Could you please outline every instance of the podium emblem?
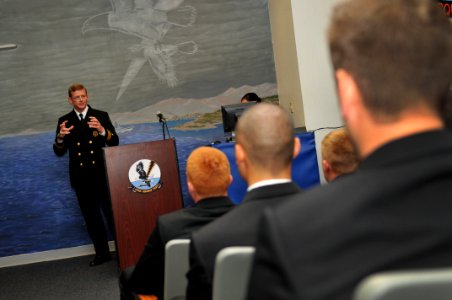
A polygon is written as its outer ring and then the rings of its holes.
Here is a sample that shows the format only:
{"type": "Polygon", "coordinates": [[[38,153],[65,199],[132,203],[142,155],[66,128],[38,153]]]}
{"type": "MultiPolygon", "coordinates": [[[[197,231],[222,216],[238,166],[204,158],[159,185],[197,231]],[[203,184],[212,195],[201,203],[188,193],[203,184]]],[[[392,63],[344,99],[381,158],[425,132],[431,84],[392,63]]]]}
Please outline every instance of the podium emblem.
{"type": "Polygon", "coordinates": [[[152,192],[159,189],[162,185],[160,181],[161,177],[161,172],[160,168],[156,162],[152,160],[146,159],[141,159],[132,164],[129,170],[129,181],[131,185],[130,189],[134,192],[143,193],[147,193],[152,192]]]}

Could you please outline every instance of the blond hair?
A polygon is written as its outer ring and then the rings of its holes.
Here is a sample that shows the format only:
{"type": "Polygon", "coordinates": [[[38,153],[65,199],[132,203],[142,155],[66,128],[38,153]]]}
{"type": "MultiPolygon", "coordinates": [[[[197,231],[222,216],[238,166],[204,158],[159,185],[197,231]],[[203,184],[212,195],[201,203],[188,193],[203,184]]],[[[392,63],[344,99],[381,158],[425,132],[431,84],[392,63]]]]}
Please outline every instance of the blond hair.
{"type": "Polygon", "coordinates": [[[68,89],[68,96],[71,97],[72,97],[72,93],[79,90],[85,90],[86,94],[88,94],[87,90],[84,86],[83,84],[77,83],[73,83],[68,89]]]}
{"type": "Polygon", "coordinates": [[[347,131],[343,128],[332,131],[326,135],[321,144],[322,159],[327,161],[331,167],[334,172],[341,175],[348,174],[354,171],[357,167],[360,161],[360,159],[354,146],[347,131]]]}

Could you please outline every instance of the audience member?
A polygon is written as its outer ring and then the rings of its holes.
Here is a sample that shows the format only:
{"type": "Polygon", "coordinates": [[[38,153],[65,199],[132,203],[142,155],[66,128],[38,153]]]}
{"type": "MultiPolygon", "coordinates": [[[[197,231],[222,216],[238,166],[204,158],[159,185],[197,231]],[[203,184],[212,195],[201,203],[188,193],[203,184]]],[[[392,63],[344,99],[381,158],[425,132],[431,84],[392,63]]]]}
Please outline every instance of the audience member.
{"type": "Polygon", "coordinates": [[[219,150],[211,147],[201,147],[194,150],[188,158],[186,168],[188,190],[195,203],[193,207],[182,209],[159,217],[155,228],[148,241],[140,258],[135,266],[128,268],[120,274],[121,299],[135,299],[133,294],[154,295],[159,299],[163,299],[164,260],[165,246],[168,241],[178,238],[188,238],[193,231],[208,223],[227,212],[235,206],[227,196],[227,190],[232,180],[229,163],[225,154],[219,150]]]}
{"type": "Polygon", "coordinates": [[[241,99],[241,103],[255,102],[258,103],[262,102],[262,99],[255,93],[246,93],[241,99]]]}
{"type": "Polygon", "coordinates": [[[358,165],[360,160],[355,148],[346,129],[342,128],[329,132],[321,142],[322,166],[324,176],[327,182],[330,182],[340,176],[354,172],[358,165]]]}
{"type": "Polygon", "coordinates": [[[248,299],[350,300],[357,284],[367,275],[380,271],[451,267],[452,263],[452,135],[446,130],[438,111],[439,103],[449,88],[452,76],[452,34],[450,22],[434,0],[351,0],[340,4],[334,10],[329,32],[329,40],[336,77],[341,112],[348,130],[363,160],[355,173],[327,185],[315,188],[271,210],[266,209],[260,221],[258,239],[248,292],[248,299]]]}
{"type": "Polygon", "coordinates": [[[242,203],[234,210],[204,227],[192,235],[190,247],[190,269],[187,275],[188,280],[187,299],[192,300],[212,299],[212,283],[215,257],[222,248],[229,246],[245,246],[254,245],[257,229],[258,213],[266,207],[275,205],[290,196],[299,193],[300,189],[291,180],[291,160],[298,154],[301,147],[298,138],[294,137],[293,125],[290,115],[277,105],[269,104],[259,104],[248,109],[239,120],[237,125],[235,151],[236,161],[240,174],[248,184],[248,190],[242,203]]]}

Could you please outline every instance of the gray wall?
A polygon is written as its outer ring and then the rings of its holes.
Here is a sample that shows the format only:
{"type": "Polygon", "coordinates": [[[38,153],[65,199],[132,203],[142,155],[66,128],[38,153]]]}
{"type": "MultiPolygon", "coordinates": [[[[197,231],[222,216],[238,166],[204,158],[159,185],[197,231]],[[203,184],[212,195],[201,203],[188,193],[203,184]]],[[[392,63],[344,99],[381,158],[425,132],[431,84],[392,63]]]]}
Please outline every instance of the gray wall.
{"type": "Polygon", "coordinates": [[[0,135],[53,130],[58,117],[70,109],[66,101],[68,86],[73,82],[82,82],[88,87],[92,106],[114,113],[133,112],[168,98],[199,98],[214,97],[231,87],[254,86],[264,83],[275,83],[274,65],[266,0],[243,0],[239,1],[217,0],[188,0],[179,5],[170,0],[161,1],[141,0],[130,1],[86,0],[0,0],[0,43],[17,43],[18,49],[0,52],[0,118],[2,122],[0,135]]]}

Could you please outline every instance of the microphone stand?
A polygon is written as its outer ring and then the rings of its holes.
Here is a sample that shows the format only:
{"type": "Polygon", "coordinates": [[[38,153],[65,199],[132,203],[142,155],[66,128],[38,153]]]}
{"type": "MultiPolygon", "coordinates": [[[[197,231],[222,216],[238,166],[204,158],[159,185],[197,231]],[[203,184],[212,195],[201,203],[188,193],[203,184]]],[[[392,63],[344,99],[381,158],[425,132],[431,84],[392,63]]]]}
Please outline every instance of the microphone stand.
{"type": "Polygon", "coordinates": [[[171,136],[167,125],[166,118],[164,121],[164,127],[165,127],[168,134],[168,137],[171,138],[171,136]]]}
{"type": "Polygon", "coordinates": [[[166,118],[162,117],[164,116],[160,114],[158,115],[159,119],[159,122],[162,123],[162,130],[163,140],[167,139],[166,138],[166,132],[168,133],[168,137],[171,138],[169,130],[167,125],[166,118]]]}

